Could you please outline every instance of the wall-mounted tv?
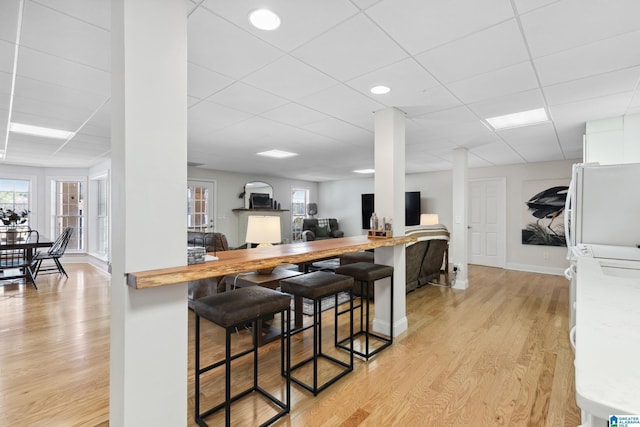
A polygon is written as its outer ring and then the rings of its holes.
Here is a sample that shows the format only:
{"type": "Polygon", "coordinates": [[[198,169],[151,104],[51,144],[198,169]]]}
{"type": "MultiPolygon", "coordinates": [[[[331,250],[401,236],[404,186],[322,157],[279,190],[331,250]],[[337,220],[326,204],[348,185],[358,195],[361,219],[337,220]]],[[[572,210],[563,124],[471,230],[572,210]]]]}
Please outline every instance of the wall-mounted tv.
{"type": "Polygon", "coordinates": [[[269,193],[250,193],[250,208],[255,209],[270,209],[273,207],[271,198],[269,193]]]}
{"type": "MultiPolygon", "coordinates": [[[[420,193],[419,190],[414,192],[405,192],[405,226],[419,225],[420,221],[421,209],[420,193]]],[[[370,220],[371,216],[374,211],[375,202],[374,199],[374,194],[361,194],[362,202],[362,229],[370,229],[370,220]]]]}

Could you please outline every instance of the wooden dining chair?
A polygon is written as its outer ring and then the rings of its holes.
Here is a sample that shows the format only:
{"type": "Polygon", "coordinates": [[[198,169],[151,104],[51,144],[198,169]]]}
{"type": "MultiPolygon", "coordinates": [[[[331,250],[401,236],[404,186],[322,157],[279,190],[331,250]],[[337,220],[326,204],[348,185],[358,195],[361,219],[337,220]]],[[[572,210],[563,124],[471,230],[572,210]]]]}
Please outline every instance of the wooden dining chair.
{"type": "Polygon", "coordinates": [[[33,268],[35,277],[42,272],[43,273],[50,273],[57,272],[68,278],[68,276],[59,259],[64,255],[74,229],[73,227],[66,227],[47,252],[40,252],[34,256],[32,267],[33,268]],[[52,261],[53,265],[42,265],[46,261],[52,261]]]}

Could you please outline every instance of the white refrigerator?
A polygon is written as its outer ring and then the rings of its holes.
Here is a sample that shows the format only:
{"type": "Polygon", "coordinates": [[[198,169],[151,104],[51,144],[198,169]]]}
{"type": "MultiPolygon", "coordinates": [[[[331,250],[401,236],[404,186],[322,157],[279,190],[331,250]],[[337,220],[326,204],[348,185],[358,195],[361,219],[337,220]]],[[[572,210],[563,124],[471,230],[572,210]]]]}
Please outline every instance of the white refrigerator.
{"type": "Polygon", "coordinates": [[[633,402],[640,401],[640,370],[635,360],[640,359],[640,340],[627,338],[640,336],[640,164],[603,165],[593,164],[575,164],[565,206],[565,229],[570,267],[564,272],[569,281],[570,340],[575,351],[576,399],[582,411],[582,425],[594,427],[606,426],[607,417],[627,408],[623,413],[640,409],[637,404],[628,405],[624,401],[631,392],[633,402]],[[612,348],[619,346],[627,351],[624,357],[635,361],[627,363],[622,356],[612,363],[603,363],[611,358],[612,348]],[[626,387],[621,384],[616,385],[612,378],[631,383],[621,398],[615,394],[626,387]],[[632,347],[626,348],[628,341],[632,347]]]}

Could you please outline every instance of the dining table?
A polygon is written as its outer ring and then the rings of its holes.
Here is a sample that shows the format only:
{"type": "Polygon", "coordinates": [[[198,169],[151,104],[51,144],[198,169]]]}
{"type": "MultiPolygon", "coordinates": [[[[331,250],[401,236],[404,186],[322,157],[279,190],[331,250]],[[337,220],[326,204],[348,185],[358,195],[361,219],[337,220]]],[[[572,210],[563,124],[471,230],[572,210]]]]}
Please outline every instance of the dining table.
{"type": "MultiPolygon", "coordinates": [[[[37,250],[51,247],[54,242],[48,238],[40,236],[37,241],[21,241],[21,240],[9,242],[3,239],[0,239],[0,251],[25,250],[25,257],[28,265],[32,265],[37,250]]],[[[9,276],[2,274],[0,276],[0,280],[20,278],[25,278],[28,282],[29,278],[25,271],[23,271],[19,274],[13,274],[9,276]]],[[[7,270],[16,270],[15,266],[10,268],[0,268],[0,272],[3,272],[7,270]]]]}

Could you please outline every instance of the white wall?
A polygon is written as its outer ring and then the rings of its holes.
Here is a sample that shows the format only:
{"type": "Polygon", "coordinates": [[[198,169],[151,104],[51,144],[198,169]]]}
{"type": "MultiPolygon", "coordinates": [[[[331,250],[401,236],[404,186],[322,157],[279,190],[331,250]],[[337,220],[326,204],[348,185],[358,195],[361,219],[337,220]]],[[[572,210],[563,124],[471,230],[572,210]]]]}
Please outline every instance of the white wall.
{"type": "MultiPolygon", "coordinates": [[[[556,274],[561,274],[568,264],[565,259],[566,248],[560,247],[525,245],[521,244],[522,214],[524,204],[523,185],[525,181],[547,179],[566,179],[568,184],[571,174],[571,165],[581,160],[574,160],[469,169],[468,179],[505,177],[507,182],[507,268],[556,274]]],[[[342,230],[348,235],[362,234],[361,225],[361,207],[360,194],[373,192],[373,177],[369,178],[319,183],[319,205],[320,217],[333,217],[338,218],[342,230]]],[[[451,231],[453,223],[452,203],[452,171],[406,175],[406,191],[421,191],[421,205],[423,213],[437,213],[442,223],[451,231]]]]}
{"type": "MultiPolygon", "coordinates": [[[[13,165],[2,165],[0,172],[0,178],[11,179],[27,179],[32,181],[30,206],[31,211],[29,221],[31,228],[38,230],[42,236],[50,238],[55,238],[51,229],[51,215],[53,214],[51,210],[51,177],[87,177],[89,173],[89,169],[81,168],[44,168],[13,165]]],[[[85,199],[88,193],[85,190],[85,199]]]]}

